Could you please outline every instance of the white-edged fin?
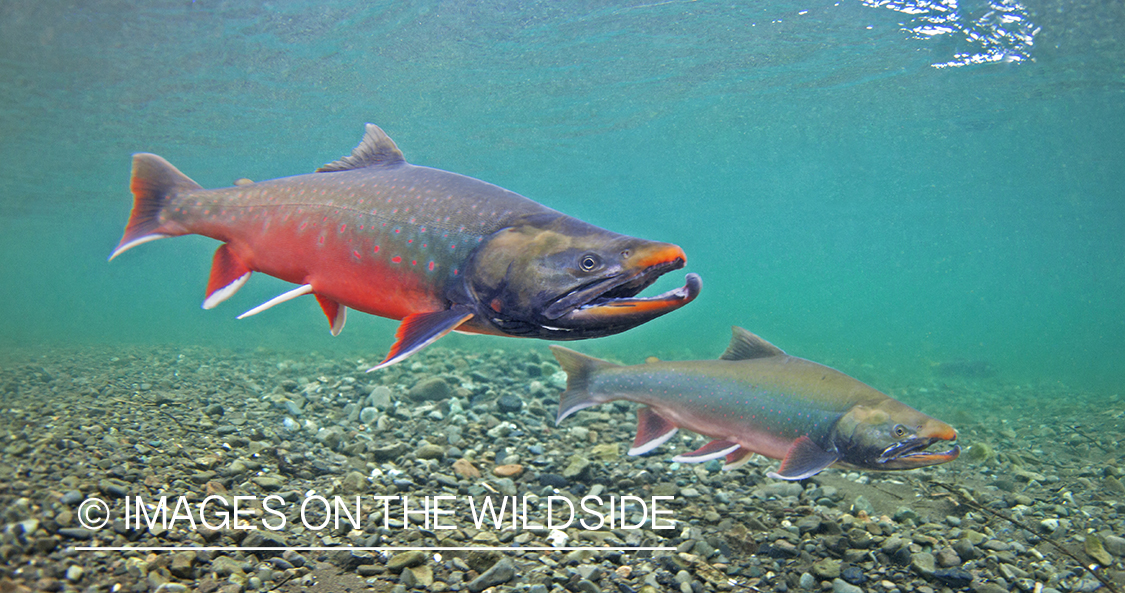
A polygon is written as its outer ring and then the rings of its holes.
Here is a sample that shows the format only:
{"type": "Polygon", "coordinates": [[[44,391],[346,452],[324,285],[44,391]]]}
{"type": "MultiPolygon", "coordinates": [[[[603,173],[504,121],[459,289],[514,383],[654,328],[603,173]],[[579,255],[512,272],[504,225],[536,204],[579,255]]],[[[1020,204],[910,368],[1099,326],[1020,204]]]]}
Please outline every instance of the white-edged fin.
{"type": "Polygon", "coordinates": [[[389,366],[404,359],[434,342],[474,316],[472,308],[466,305],[455,305],[449,309],[433,312],[411,314],[404,318],[396,333],[396,341],[392,346],[385,359],[377,365],[367,370],[369,372],[389,366]]]}
{"type": "Polygon", "coordinates": [[[120,254],[134,247],[145,243],[172,236],[173,235],[163,234],[156,233],[139,237],[121,245],[112,252],[107,261],[111,261],[120,254]]]}
{"type": "Polygon", "coordinates": [[[754,457],[754,452],[744,448],[740,448],[740,449],[733,451],[726,456],[726,462],[722,468],[723,471],[730,471],[738,468],[749,462],[754,457]]]}
{"type": "Polygon", "coordinates": [[[338,336],[341,332],[346,322],[347,310],[346,306],[340,305],[336,318],[333,321],[330,331],[332,336],[338,336]]]}
{"type": "Polygon", "coordinates": [[[628,451],[628,455],[633,456],[643,455],[655,449],[669,440],[677,433],[678,429],[674,424],[658,414],[649,407],[645,406],[639,409],[637,413],[638,424],[635,438],[632,448],[628,451]]]}
{"type": "Polygon", "coordinates": [[[245,312],[237,317],[237,319],[242,319],[259,313],[276,305],[313,292],[312,285],[306,284],[275,297],[264,303],[245,312]]]}
{"type": "Polygon", "coordinates": [[[690,453],[678,455],[673,458],[673,461],[684,463],[697,463],[704,462],[726,456],[742,447],[740,444],[724,440],[714,440],[694,451],[690,453]]]}
{"type": "Polygon", "coordinates": [[[788,450],[777,472],[770,472],[766,475],[771,478],[795,481],[805,479],[812,476],[835,463],[838,459],[837,455],[824,449],[813,441],[807,436],[802,436],[795,440],[788,450]]]}
{"type": "Polygon", "coordinates": [[[208,310],[213,308],[234,294],[247,282],[251,275],[251,272],[247,272],[234,281],[210,294],[204,301],[202,305],[203,309],[208,310]]]}

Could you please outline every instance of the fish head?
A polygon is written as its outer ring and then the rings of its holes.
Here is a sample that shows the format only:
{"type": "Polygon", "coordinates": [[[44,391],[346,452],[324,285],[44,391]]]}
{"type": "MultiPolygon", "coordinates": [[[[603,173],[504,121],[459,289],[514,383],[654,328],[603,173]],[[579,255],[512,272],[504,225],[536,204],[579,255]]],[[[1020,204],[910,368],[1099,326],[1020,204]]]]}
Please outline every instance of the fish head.
{"type": "Polygon", "coordinates": [[[674,244],[645,240],[609,232],[571,217],[556,214],[529,218],[498,231],[487,238],[473,253],[463,280],[466,296],[477,306],[477,320],[485,320],[500,334],[558,340],[570,340],[600,337],[625,331],[683,306],[695,299],[702,287],[698,275],[689,273],[684,286],[652,297],[636,296],[662,275],[685,266],[686,257],[682,249],[674,244]]]}
{"type": "Polygon", "coordinates": [[[960,449],[956,443],[957,433],[951,426],[890,398],[875,404],[854,406],[837,423],[834,438],[834,443],[842,463],[858,468],[877,470],[904,470],[946,463],[959,457],[960,449]],[[953,443],[952,447],[939,446],[932,450],[928,449],[933,445],[953,443]]]}

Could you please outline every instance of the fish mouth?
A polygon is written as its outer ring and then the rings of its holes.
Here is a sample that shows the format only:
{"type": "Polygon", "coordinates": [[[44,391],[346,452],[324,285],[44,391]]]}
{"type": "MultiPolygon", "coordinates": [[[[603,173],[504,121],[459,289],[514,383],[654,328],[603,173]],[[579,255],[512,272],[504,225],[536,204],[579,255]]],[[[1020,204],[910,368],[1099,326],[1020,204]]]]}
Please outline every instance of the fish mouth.
{"type": "Polygon", "coordinates": [[[943,451],[927,451],[930,446],[939,442],[946,442],[956,439],[955,433],[952,439],[945,436],[931,437],[919,437],[909,438],[891,445],[882,451],[875,461],[881,469],[907,469],[925,467],[944,463],[955,460],[960,455],[960,447],[955,442],[952,447],[943,451]]]}
{"type": "Polygon", "coordinates": [[[558,298],[543,310],[543,316],[557,324],[568,322],[578,325],[593,323],[609,323],[631,327],[684,306],[696,298],[701,290],[701,278],[693,272],[687,275],[683,286],[652,297],[640,297],[636,296],[665,273],[684,267],[686,259],[681,248],[670,245],[637,262],[639,269],[625,271],[584,284],[558,298]]]}

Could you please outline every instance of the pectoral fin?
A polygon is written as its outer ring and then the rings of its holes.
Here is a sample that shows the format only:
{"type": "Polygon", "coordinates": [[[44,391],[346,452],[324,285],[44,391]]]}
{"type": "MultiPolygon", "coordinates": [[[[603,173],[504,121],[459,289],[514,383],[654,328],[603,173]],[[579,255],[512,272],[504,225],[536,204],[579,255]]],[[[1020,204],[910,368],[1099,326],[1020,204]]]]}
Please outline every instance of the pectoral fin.
{"type": "Polygon", "coordinates": [[[801,480],[812,476],[838,461],[838,456],[834,453],[827,451],[815,443],[807,436],[801,436],[789,448],[777,472],[771,472],[766,475],[774,479],[793,480],[801,480]]]}
{"type": "Polygon", "coordinates": [[[646,406],[639,409],[637,413],[638,419],[637,433],[632,447],[627,453],[632,456],[642,455],[653,450],[669,440],[679,430],[676,426],[650,408],[646,406]]]}
{"type": "Polygon", "coordinates": [[[474,316],[472,307],[460,305],[442,311],[412,314],[403,319],[396,333],[397,340],[390,350],[387,356],[382,362],[368,370],[368,372],[386,367],[404,359],[432,343],[474,316]]]}
{"type": "Polygon", "coordinates": [[[695,451],[674,457],[673,461],[679,462],[696,463],[709,461],[716,458],[725,457],[741,448],[740,444],[729,441],[723,440],[713,440],[695,451]]]}

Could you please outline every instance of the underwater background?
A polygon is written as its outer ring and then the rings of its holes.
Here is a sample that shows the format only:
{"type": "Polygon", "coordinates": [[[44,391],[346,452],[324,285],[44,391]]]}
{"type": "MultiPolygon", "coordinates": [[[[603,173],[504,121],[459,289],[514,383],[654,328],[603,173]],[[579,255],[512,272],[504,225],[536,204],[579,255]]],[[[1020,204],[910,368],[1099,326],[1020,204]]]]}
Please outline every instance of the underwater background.
{"type": "MultiPolygon", "coordinates": [[[[571,344],[584,352],[635,363],[651,353],[664,358],[712,358],[723,352],[731,324],[746,327],[794,355],[824,362],[885,389],[915,382],[947,367],[1013,384],[1065,386],[1093,395],[1118,393],[1125,370],[1125,77],[1125,8],[1114,2],[843,0],[839,2],[234,2],[0,2],[0,348],[19,354],[57,346],[115,344],[291,350],[380,358],[393,341],[395,322],[354,313],[344,334],[333,339],[314,299],[301,299],[240,322],[234,316],[290,287],[260,273],[232,300],[213,311],[200,310],[214,241],[194,236],[148,244],[106,263],[128,217],[130,154],[156,152],[206,188],[304,173],[351,152],[368,121],[385,128],[411,162],[475,176],[612,231],[680,244],[705,285],[697,303],[617,337],[571,344]]],[[[440,345],[474,349],[546,349],[543,342],[450,335],[440,345]]],[[[683,271],[667,275],[648,295],[681,285],[683,271]]]]}

